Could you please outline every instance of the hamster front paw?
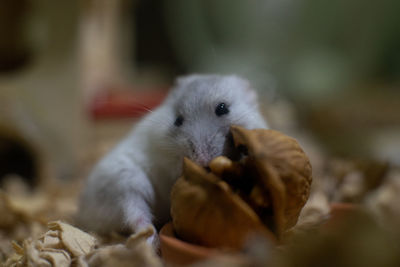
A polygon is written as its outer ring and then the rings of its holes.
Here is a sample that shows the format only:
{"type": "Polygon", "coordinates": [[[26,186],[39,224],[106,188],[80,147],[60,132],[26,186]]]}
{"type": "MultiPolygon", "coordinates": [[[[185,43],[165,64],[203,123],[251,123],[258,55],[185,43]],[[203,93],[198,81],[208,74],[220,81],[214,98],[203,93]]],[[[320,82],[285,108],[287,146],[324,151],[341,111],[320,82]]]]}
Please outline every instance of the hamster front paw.
{"type": "Polygon", "coordinates": [[[156,230],[152,224],[151,227],[152,227],[154,232],[151,236],[147,238],[146,242],[155,250],[157,254],[160,254],[160,241],[159,236],[156,230]]]}
{"type": "Polygon", "coordinates": [[[138,246],[136,245],[147,243],[145,244],[152,248],[155,252],[159,254],[160,248],[159,237],[157,232],[154,226],[150,224],[147,225],[147,226],[137,230],[129,237],[126,244],[128,248],[132,248],[138,246]]]}

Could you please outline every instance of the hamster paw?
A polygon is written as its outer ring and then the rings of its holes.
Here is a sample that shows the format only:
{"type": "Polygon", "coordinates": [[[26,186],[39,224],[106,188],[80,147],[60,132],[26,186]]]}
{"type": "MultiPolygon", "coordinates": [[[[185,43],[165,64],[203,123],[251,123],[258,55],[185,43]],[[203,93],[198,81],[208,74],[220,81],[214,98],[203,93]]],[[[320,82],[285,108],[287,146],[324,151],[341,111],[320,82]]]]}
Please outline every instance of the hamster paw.
{"type": "Polygon", "coordinates": [[[160,252],[160,242],[158,234],[156,229],[154,225],[150,223],[145,223],[141,220],[140,219],[138,224],[137,222],[134,228],[133,226],[132,232],[134,233],[132,236],[132,240],[136,240],[140,238],[140,239],[145,240],[147,244],[151,247],[159,254],[160,252]]]}
{"type": "Polygon", "coordinates": [[[160,241],[159,236],[155,228],[154,229],[154,234],[152,236],[148,237],[146,241],[149,245],[153,247],[153,248],[157,254],[160,254],[160,241]]]}

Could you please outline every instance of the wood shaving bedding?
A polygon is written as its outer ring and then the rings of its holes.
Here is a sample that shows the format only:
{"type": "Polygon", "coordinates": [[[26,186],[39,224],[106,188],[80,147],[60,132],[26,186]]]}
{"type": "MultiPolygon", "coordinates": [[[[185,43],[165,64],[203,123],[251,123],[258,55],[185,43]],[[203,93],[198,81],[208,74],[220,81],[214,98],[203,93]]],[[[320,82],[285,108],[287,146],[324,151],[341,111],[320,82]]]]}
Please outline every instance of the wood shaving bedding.
{"type": "Polygon", "coordinates": [[[15,253],[8,258],[4,265],[6,267],[36,266],[42,267],[55,266],[59,267],[76,266],[113,266],[117,267],[121,266],[162,266],[160,258],[155,253],[152,248],[146,243],[146,239],[153,234],[153,229],[149,228],[128,238],[125,244],[120,244],[97,247],[97,239],[91,235],[69,224],[59,221],[48,223],[48,231],[38,239],[27,238],[20,247],[15,241],[13,245],[15,253]]]}

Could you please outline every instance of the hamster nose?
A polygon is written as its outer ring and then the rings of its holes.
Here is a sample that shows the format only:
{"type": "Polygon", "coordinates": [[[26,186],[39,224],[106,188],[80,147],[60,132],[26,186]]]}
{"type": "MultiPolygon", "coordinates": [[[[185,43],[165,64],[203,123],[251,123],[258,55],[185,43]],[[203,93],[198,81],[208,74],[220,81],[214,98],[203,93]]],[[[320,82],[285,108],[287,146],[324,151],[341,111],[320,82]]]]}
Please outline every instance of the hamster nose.
{"type": "Polygon", "coordinates": [[[192,153],[193,155],[196,154],[195,144],[194,146],[193,142],[189,141],[189,145],[192,153]]]}
{"type": "Polygon", "coordinates": [[[202,148],[201,146],[197,146],[191,142],[190,143],[191,155],[188,157],[190,158],[198,164],[204,167],[207,167],[212,158],[210,153],[207,151],[207,147],[202,148]]]}
{"type": "Polygon", "coordinates": [[[210,160],[206,158],[199,156],[198,156],[193,159],[197,164],[198,164],[203,167],[208,167],[210,160]]]}

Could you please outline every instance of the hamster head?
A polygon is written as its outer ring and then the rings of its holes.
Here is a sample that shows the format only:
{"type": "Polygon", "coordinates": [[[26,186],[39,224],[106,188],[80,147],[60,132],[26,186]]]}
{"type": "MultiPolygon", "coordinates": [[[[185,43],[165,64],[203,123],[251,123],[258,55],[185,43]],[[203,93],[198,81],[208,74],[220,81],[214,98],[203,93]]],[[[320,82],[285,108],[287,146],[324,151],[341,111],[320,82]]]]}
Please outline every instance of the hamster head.
{"type": "Polygon", "coordinates": [[[232,124],[240,125],[246,128],[265,128],[266,124],[259,112],[256,93],[251,87],[247,80],[234,76],[202,75],[192,75],[177,79],[176,85],[166,101],[172,108],[173,119],[171,117],[169,135],[183,156],[188,157],[200,165],[207,166],[210,161],[217,156],[221,155],[225,155],[229,156],[232,146],[232,141],[229,136],[229,129],[232,124]]]}

